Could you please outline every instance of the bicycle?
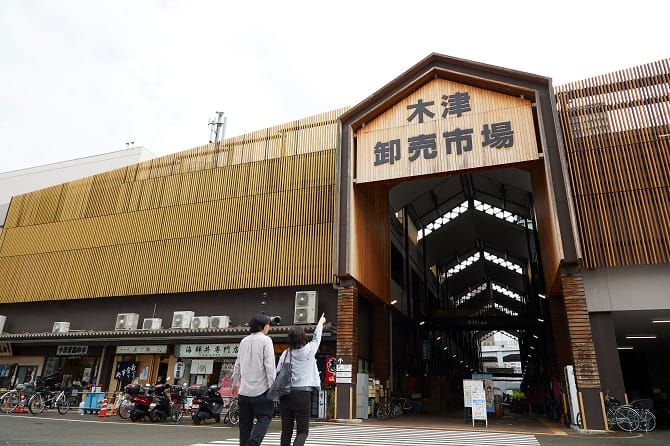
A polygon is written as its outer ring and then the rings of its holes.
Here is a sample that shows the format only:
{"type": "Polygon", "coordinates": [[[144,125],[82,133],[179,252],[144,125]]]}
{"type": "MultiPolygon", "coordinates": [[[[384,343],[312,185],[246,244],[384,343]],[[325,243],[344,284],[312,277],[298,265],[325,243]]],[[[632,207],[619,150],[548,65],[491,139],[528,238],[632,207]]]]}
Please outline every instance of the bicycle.
{"type": "Polygon", "coordinates": [[[70,407],[69,397],[66,393],[65,388],[55,393],[46,388],[35,392],[30,398],[27,403],[30,413],[34,415],[42,413],[48,407],[56,407],[59,414],[63,415],[69,411],[70,407]]]}
{"type": "Polygon", "coordinates": [[[392,407],[391,411],[393,416],[394,416],[400,413],[403,414],[409,414],[414,412],[414,406],[411,400],[405,397],[392,397],[392,407]]]}
{"type": "Polygon", "coordinates": [[[117,412],[120,418],[124,420],[130,418],[130,412],[133,406],[130,394],[124,393],[118,398],[117,407],[117,412]]]}
{"type": "Polygon", "coordinates": [[[171,396],[170,413],[170,419],[175,423],[179,423],[185,412],[187,411],[186,406],[186,388],[181,386],[171,386],[170,391],[171,396]]]}
{"type": "Polygon", "coordinates": [[[239,422],[239,410],[238,397],[232,397],[229,408],[224,417],[224,425],[229,423],[232,425],[237,425],[239,422]]]}
{"type": "Polygon", "coordinates": [[[376,409],[375,414],[378,419],[382,421],[392,417],[397,414],[395,407],[396,406],[391,404],[387,398],[383,398],[379,403],[376,409]]]}
{"type": "Polygon", "coordinates": [[[25,407],[26,402],[34,392],[34,385],[31,383],[26,383],[24,384],[18,384],[15,389],[9,390],[3,393],[0,397],[0,412],[5,413],[12,413],[20,406],[25,407]]]}
{"type": "Polygon", "coordinates": [[[639,425],[637,430],[647,432],[653,431],[656,426],[656,418],[651,410],[653,407],[653,401],[650,399],[642,399],[640,400],[636,400],[630,403],[630,406],[636,410],[638,414],[639,418],[639,425]]]}
{"type": "Polygon", "coordinates": [[[640,424],[640,417],[638,411],[630,405],[623,405],[615,398],[610,396],[607,390],[604,397],[606,408],[606,415],[609,426],[616,426],[623,431],[630,432],[637,430],[640,424]]]}

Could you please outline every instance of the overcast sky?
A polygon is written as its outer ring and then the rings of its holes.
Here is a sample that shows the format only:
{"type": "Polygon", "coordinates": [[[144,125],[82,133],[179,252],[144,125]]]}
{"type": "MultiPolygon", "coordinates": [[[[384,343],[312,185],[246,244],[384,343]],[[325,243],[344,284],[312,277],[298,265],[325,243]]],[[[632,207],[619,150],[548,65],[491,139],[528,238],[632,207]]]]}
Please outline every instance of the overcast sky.
{"type": "Polygon", "coordinates": [[[433,52],[551,77],[558,85],[668,57],[668,0],[607,1],[563,0],[559,2],[451,0],[429,1],[309,1],[87,0],[0,0],[0,172],[8,171],[119,150],[131,141],[160,156],[209,142],[208,120],[218,111],[226,112],[228,137],[357,103],[433,52]]]}

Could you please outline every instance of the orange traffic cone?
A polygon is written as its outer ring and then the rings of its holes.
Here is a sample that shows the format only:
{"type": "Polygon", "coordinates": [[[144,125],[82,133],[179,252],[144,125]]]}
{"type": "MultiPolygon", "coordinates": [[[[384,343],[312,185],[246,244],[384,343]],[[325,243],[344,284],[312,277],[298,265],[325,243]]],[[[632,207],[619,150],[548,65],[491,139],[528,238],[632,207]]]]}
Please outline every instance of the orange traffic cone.
{"type": "Polygon", "coordinates": [[[26,413],[26,411],[24,407],[25,401],[25,396],[22,394],[21,393],[20,401],[18,405],[15,410],[15,413],[26,413]]]}
{"type": "Polygon", "coordinates": [[[102,406],[100,411],[98,415],[98,417],[107,417],[107,399],[105,398],[102,403],[102,406]]]}

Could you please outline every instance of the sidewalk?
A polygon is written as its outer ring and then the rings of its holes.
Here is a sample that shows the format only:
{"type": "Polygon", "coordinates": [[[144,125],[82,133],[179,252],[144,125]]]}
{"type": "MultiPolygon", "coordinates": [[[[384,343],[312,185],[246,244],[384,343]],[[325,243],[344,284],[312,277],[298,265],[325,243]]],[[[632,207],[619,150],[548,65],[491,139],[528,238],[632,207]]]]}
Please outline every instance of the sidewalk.
{"type": "Polygon", "coordinates": [[[465,421],[462,411],[457,411],[442,415],[433,414],[407,415],[402,415],[382,421],[374,418],[362,421],[362,425],[372,425],[382,427],[395,427],[425,429],[435,429],[516,433],[539,435],[579,435],[579,431],[571,429],[560,423],[551,421],[540,415],[507,414],[501,417],[491,416],[488,420],[488,425],[483,421],[475,421],[474,427],[471,421],[465,421]]]}

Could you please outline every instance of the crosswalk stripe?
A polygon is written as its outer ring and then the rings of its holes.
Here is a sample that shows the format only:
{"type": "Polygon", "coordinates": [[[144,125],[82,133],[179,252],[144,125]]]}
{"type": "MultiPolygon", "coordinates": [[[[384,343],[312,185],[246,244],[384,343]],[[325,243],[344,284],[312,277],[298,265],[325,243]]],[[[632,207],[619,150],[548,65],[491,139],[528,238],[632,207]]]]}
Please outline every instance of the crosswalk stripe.
{"type": "MultiPolygon", "coordinates": [[[[393,445],[401,446],[406,445],[428,444],[438,446],[540,446],[534,435],[491,432],[453,431],[429,429],[411,429],[376,427],[367,427],[334,425],[332,426],[314,426],[310,427],[309,435],[306,442],[306,446],[368,446],[372,444],[393,445]]],[[[211,446],[215,445],[238,446],[240,441],[236,438],[224,440],[218,440],[207,443],[197,443],[189,446],[211,446]]],[[[280,432],[269,432],[265,437],[262,444],[266,446],[280,446],[280,432]]]]}

